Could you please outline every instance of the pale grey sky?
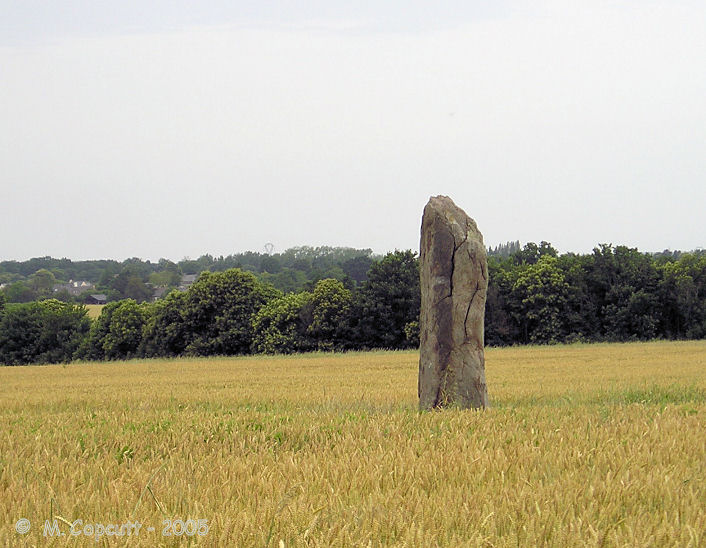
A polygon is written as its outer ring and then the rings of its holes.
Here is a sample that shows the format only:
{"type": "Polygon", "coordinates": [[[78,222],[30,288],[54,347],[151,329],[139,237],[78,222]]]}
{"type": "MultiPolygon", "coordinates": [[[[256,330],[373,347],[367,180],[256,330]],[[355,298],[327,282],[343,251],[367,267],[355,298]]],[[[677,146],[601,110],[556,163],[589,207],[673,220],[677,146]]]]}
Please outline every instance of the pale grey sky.
{"type": "Polygon", "coordinates": [[[489,246],[510,240],[551,242],[562,251],[588,252],[599,242],[630,245],[646,251],[706,247],[706,4],[702,1],[552,1],[446,2],[408,1],[378,2],[4,1],[0,0],[0,260],[48,255],[73,258],[180,258],[261,249],[270,241],[278,251],[297,245],[371,247],[377,252],[418,247],[421,213],[429,195],[446,194],[475,218],[489,246]]]}

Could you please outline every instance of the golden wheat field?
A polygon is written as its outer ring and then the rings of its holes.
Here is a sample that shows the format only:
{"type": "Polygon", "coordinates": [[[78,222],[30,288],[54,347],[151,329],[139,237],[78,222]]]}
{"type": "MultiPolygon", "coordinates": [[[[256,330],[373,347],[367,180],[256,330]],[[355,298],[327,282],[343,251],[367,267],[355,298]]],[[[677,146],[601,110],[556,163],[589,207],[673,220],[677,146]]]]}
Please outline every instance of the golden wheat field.
{"type": "Polygon", "coordinates": [[[0,546],[84,545],[89,546],[536,546],[706,546],[706,341],[696,342],[564,346],[487,349],[486,366],[492,409],[484,411],[417,412],[417,352],[317,354],[288,357],[191,359],[0,368],[0,546]]]}
{"type": "Polygon", "coordinates": [[[87,307],[86,308],[88,317],[95,320],[101,315],[102,309],[106,306],[103,304],[88,304],[83,306],[87,307]]]}

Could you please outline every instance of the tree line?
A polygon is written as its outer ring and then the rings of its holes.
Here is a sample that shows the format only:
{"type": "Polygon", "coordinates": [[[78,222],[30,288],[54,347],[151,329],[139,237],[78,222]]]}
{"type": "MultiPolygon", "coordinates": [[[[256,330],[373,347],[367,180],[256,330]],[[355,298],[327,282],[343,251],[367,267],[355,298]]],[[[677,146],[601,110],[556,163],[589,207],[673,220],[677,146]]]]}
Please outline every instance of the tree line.
{"type": "Polygon", "coordinates": [[[138,357],[238,355],[256,352],[285,353],[318,350],[348,350],[358,348],[405,348],[415,346],[418,341],[419,289],[418,260],[412,251],[397,251],[371,263],[362,283],[348,281],[351,288],[337,278],[324,278],[317,281],[310,290],[284,292],[247,270],[232,268],[221,271],[204,271],[186,291],[174,290],[161,300],[139,303],[133,299],[124,299],[106,304],[97,320],[89,321],[82,305],[50,299],[28,303],[0,304],[0,364],[44,363],[55,361],[128,359],[138,357]]]}
{"type": "Polygon", "coordinates": [[[156,262],[134,258],[120,262],[113,260],[74,261],[49,257],[34,258],[27,261],[0,261],[0,291],[8,302],[27,302],[51,298],[67,302],[84,302],[91,292],[106,295],[108,301],[132,299],[139,303],[152,300],[158,288],[168,291],[181,285],[183,276],[198,274],[204,271],[219,272],[234,268],[251,272],[259,278],[285,293],[312,289],[319,280],[329,278],[337,279],[350,288],[364,281],[371,264],[381,258],[374,255],[372,250],[325,246],[315,247],[303,246],[272,254],[248,252],[216,257],[206,253],[197,259],[186,258],[177,262],[163,258],[156,262]],[[73,295],[60,286],[71,280],[89,282],[94,289],[81,295],[73,295]]]}
{"type": "MultiPolygon", "coordinates": [[[[84,306],[52,299],[12,305],[0,294],[0,364],[67,362],[74,360],[111,360],[147,357],[200,356],[352,350],[380,348],[401,349],[419,346],[419,266],[416,254],[409,250],[390,253],[379,259],[368,253],[349,258],[369,266],[363,275],[358,271],[359,282],[343,272],[342,279],[323,276],[294,290],[282,290],[272,283],[268,269],[255,272],[242,268],[206,269],[186,291],[171,291],[165,298],[152,302],[123,299],[108,303],[95,321],[88,320],[84,306]]],[[[563,342],[626,341],[655,339],[697,339],[706,337],[706,252],[645,254],[626,246],[598,245],[590,255],[560,254],[547,242],[525,244],[513,243],[488,251],[489,286],[486,306],[485,339],[487,345],[548,344],[563,342]]]]}
{"type": "Polygon", "coordinates": [[[670,339],[701,339],[706,337],[706,251],[686,253],[666,251],[658,254],[641,253],[635,248],[602,244],[586,255],[569,253],[558,256],[557,251],[545,241],[539,245],[530,242],[521,250],[504,259],[491,256],[488,264],[490,281],[486,310],[486,344],[499,346],[510,344],[649,340],[657,338],[670,339]]]}

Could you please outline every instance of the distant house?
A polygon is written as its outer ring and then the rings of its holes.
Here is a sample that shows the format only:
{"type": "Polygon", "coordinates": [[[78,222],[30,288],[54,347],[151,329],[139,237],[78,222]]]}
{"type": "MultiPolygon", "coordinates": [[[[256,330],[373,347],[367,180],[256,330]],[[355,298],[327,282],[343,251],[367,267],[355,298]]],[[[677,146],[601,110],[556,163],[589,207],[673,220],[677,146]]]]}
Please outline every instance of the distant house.
{"type": "Polygon", "coordinates": [[[179,286],[177,287],[181,291],[185,291],[195,282],[198,277],[198,274],[186,274],[188,275],[183,275],[179,286]]]}
{"type": "Polygon", "coordinates": [[[155,287],[153,293],[153,301],[156,301],[162,298],[166,295],[169,290],[169,288],[165,287],[155,287]]]}
{"type": "Polygon", "coordinates": [[[106,304],[107,300],[107,296],[104,294],[91,294],[91,295],[87,297],[85,301],[87,305],[88,304],[106,304]]]}
{"type": "Polygon", "coordinates": [[[73,296],[78,296],[86,292],[91,291],[95,289],[95,285],[93,283],[86,281],[75,281],[71,280],[67,283],[59,284],[54,284],[53,289],[54,293],[65,291],[73,296]]]}

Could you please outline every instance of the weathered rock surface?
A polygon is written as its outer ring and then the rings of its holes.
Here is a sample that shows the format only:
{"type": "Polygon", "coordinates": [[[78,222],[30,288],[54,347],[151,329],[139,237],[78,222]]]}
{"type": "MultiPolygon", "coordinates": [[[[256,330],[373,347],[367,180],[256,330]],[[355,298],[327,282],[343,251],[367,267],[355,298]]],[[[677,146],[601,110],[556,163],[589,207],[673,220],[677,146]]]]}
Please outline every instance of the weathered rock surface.
{"type": "Polygon", "coordinates": [[[485,245],[475,222],[447,196],[437,196],[430,199],[424,210],[421,231],[420,256],[421,307],[420,322],[420,356],[418,390],[421,410],[438,407],[485,408],[489,406],[485,376],[484,347],[484,318],[488,279],[485,245]]]}

